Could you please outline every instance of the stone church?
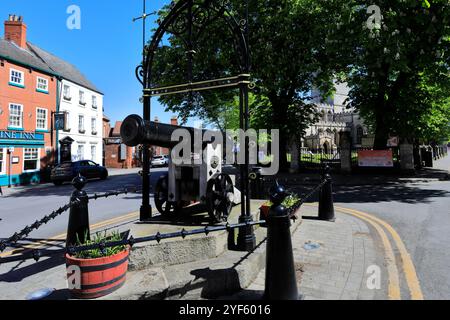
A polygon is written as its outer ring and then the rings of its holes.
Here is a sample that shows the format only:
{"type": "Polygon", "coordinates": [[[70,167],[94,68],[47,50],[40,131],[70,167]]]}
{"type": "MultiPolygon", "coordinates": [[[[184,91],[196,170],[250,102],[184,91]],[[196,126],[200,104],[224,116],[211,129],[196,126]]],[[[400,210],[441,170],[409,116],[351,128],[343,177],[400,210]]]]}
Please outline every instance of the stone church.
{"type": "Polygon", "coordinates": [[[308,152],[332,154],[336,152],[340,144],[340,132],[350,132],[353,140],[353,145],[356,147],[362,146],[364,138],[369,134],[363,120],[356,111],[346,108],[346,102],[350,90],[345,83],[343,84],[336,84],[336,92],[334,97],[324,100],[319,91],[315,90],[312,91],[312,103],[315,103],[320,116],[320,120],[308,129],[306,135],[303,139],[302,144],[303,150],[308,152]]]}

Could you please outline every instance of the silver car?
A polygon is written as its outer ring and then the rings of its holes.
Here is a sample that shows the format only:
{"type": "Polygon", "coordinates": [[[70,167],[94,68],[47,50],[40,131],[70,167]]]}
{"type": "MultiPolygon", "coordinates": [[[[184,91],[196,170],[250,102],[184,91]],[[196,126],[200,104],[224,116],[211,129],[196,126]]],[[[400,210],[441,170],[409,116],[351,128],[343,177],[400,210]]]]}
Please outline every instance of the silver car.
{"type": "Polygon", "coordinates": [[[151,166],[154,167],[163,167],[168,166],[169,162],[168,156],[154,156],[151,162],[151,166]]]}

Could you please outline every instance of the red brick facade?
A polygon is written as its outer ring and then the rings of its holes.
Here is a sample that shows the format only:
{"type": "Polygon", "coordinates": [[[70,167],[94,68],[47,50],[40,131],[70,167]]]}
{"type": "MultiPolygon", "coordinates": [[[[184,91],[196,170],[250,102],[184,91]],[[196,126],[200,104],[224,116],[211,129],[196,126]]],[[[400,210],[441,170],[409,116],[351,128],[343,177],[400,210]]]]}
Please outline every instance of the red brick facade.
{"type": "Polygon", "coordinates": [[[11,16],[9,20],[5,22],[5,40],[15,42],[18,46],[22,48],[26,48],[26,44],[27,38],[26,36],[27,28],[26,24],[22,22],[22,17],[12,16],[11,16]]]}
{"type": "MultiPolygon", "coordinates": [[[[114,128],[111,128],[109,120],[106,116],[103,120],[103,126],[105,141],[104,148],[105,156],[105,165],[107,168],[128,169],[137,167],[141,167],[139,147],[134,148],[125,146],[121,143],[120,130],[122,122],[116,122],[114,128]]],[[[158,147],[152,147],[155,155],[169,155],[169,149],[158,147]]],[[[178,125],[178,121],[177,117],[172,117],[171,122],[172,125],[178,125]]],[[[155,122],[160,121],[156,117],[155,122]]]]}
{"type": "MultiPolygon", "coordinates": [[[[38,70],[30,66],[10,61],[0,56],[0,186],[36,183],[41,181],[41,170],[55,162],[56,137],[52,132],[52,116],[56,112],[58,80],[55,75],[38,70]],[[45,90],[41,90],[38,84],[38,79],[46,84],[45,90]]],[[[5,39],[9,39],[22,48],[26,48],[26,25],[18,18],[9,18],[17,20],[5,22],[5,39]]]]}

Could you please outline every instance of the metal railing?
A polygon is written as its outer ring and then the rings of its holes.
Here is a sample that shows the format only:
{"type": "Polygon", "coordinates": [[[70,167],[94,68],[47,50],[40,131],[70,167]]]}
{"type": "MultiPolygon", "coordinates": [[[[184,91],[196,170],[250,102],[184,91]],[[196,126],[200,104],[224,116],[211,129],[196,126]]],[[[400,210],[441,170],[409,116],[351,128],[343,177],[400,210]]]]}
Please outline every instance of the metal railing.
{"type": "MultiPolygon", "coordinates": [[[[20,241],[25,240],[31,233],[31,232],[39,230],[42,226],[46,225],[51,221],[55,219],[60,216],[66,212],[74,205],[79,204],[79,200],[75,199],[69,203],[59,208],[48,215],[44,216],[43,218],[15,233],[10,237],[4,240],[0,240],[0,252],[4,252],[9,246],[16,245],[20,241]]],[[[132,187],[121,190],[115,191],[99,194],[96,193],[92,196],[88,197],[89,200],[96,200],[104,198],[108,198],[113,196],[117,196],[134,192],[134,193],[139,192],[137,187],[132,187]]]]}
{"type": "MultiPolygon", "coordinates": [[[[67,254],[72,256],[82,252],[94,250],[99,250],[104,254],[107,248],[123,246],[128,246],[132,247],[137,244],[148,242],[155,242],[159,243],[164,240],[178,238],[184,239],[191,236],[204,234],[206,236],[216,232],[225,231],[230,232],[236,229],[266,224],[265,220],[255,221],[251,221],[240,223],[215,226],[209,226],[192,230],[187,230],[183,229],[177,232],[161,234],[160,232],[152,235],[137,238],[131,237],[118,241],[103,242],[84,246],[67,245],[65,249],[31,249],[23,254],[0,258],[0,264],[33,260],[37,262],[43,258],[48,258],[58,256],[62,257],[67,254]]],[[[65,206],[60,208],[51,214],[38,221],[32,225],[25,228],[8,239],[1,241],[0,251],[4,251],[8,247],[22,240],[33,231],[37,230],[41,227],[73,207],[79,205],[81,202],[76,199],[65,206]]],[[[322,192],[325,186],[332,183],[326,172],[325,172],[323,181],[311,190],[307,195],[303,197],[293,206],[286,210],[288,218],[294,220],[298,218],[294,214],[318,192],[322,192]]],[[[131,192],[138,192],[137,188],[133,187],[122,190],[93,195],[88,197],[89,200],[94,200],[127,194],[131,192]]],[[[291,193],[283,191],[285,187],[281,187],[282,191],[276,190],[271,192],[272,197],[277,192],[283,192],[283,197],[286,197],[291,193]]],[[[276,187],[280,188],[278,182],[276,187]]]]}
{"type": "MultiPolygon", "coordinates": [[[[74,256],[78,253],[95,250],[100,250],[101,254],[105,256],[108,248],[121,247],[127,246],[131,248],[139,243],[154,242],[160,243],[164,240],[178,238],[185,239],[190,236],[203,235],[208,236],[213,233],[223,231],[231,232],[236,229],[249,228],[262,224],[268,228],[266,242],[266,256],[265,299],[273,299],[294,300],[299,299],[293,253],[291,227],[290,221],[297,219],[296,212],[318,192],[320,193],[319,208],[319,220],[334,221],[334,209],[332,193],[332,180],[330,174],[330,169],[327,165],[323,174],[323,180],[293,206],[289,208],[283,207],[283,202],[289,195],[285,188],[277,183],[271,190],[270,197],[272,204],[269,214],[265,220],[245,222],[215,226],[208,226],[192,230],[183,229],[177,232],[163,234],[159,232],[153,235],[136,238],[132,236],[128,238],[128,234],[121,241],[108,241],[87,245],[72,246],[67,240],[65,249],[33,249],[18,255],[0,258],[0,264],[26,261],[31,260],[38,262],[42,259],[56,257],[62,258],[66,255],[74,256]]],[[[87,199],[95,200],[129,193],[128,189],[121,191],[110,192],[87,197],[86,193],[82,190],[83,178],[79,177],[78,181],[74,180],[74,187],[78,190],[73,193],[71,203],[59,209],[53,213],[7,240],[2,242],[3,246],[16,242],[31,231],[39,229],[42,223],[47,223],[53,218],[65,212],[69,207],[71,210],[67,238],[69,240],[70,226],[70,221],[74,216],[83,215],[88,215],[87,199]],[[79,199],[73,197],[77,194],[81,195],[79,199]],[[79,211],[84,206],[85,212],[79,211]]]]}

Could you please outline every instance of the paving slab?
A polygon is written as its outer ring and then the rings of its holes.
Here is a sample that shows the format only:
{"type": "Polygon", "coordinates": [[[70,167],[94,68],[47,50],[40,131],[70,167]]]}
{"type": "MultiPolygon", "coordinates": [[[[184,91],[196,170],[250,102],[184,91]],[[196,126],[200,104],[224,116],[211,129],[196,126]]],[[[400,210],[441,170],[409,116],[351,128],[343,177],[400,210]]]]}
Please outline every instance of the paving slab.
{"type": "MultiPolygon", "coordinates": [[[[378,241],[366,224],[357,218],[337,212],[337,218],[335,223],[320,221],[307,218],[316,216],[318,208],[305,206],[301,210],[304,219],[301,225],[293,235],[293,250],[296,267],[299,290],[302,299],[309,300],[371,300],[386,299],[387,295],[384,290],[370,290],[367,286],[368,277],[367,270],[372,265],[383,266],[384,262],[384,257],[378,246],[378,241]]],[[[222,299],[242,300],[256,300],[262,297],[262,286],[265,282],[265,270],[262,270],[252,284],[235,295],[222,297],[222,299]]]]}

